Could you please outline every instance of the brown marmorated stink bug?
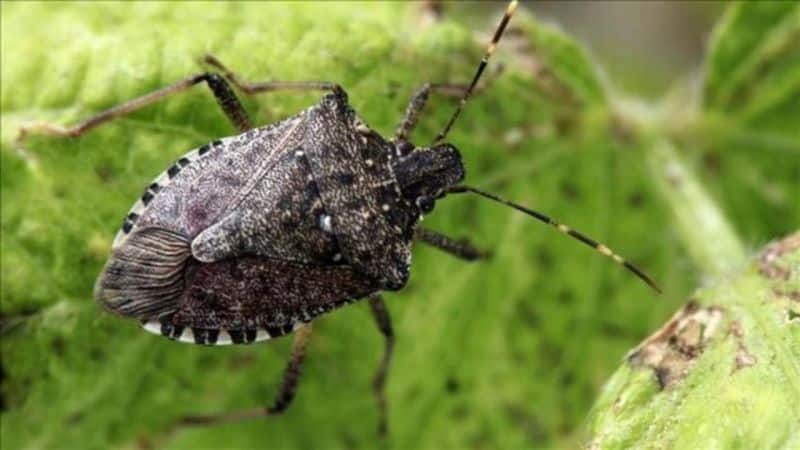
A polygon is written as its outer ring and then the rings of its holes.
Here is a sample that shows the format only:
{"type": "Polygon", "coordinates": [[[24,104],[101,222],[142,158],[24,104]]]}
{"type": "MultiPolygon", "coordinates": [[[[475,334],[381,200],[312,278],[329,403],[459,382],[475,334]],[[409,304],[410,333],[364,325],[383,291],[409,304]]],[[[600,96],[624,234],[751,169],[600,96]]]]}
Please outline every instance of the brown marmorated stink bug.
{"type": "Polygon", "coordinates": [[[221,72],[196,75],[98,114],[70,128],[42,124],[22,129],[20,138],[31,132],[72,137],[205,81],[222,109],[241,134],[213,141],[186,154],[153,181],[127,215],[112,245],[112,252],[94,287],[97,300],[109,311],[140,320],[146,330],[182,342],[208,345],[247,344],[295,333],[292,351],[279,392],[271,406],[246,411],[184,418],[180,424],[207,424],[282,413],[294,396],[313,319],[348,303],[367,298],[385,340],[384,356],[374,379],[380,412],[380,431],[386,431],[386,401],[383,389],[394,343],[390,318],[379,293],[403,288],[409,277],[412,241],[418,240],[469,261],[482,256],[469,244],[417,226],[421,216],[432,211],[436,200],[448,194],[473,193],[504,204],[540,220],[609,256],[657,290],[656,285],[648,276],[603,245],[545,216],[481,190],[460,184],[465,174],[458,150],[444,140],[478,82],[518,3],[511,0],[470,85],[427,84],[415,92],[393,139],[386,140],[368,126],[349,105],[344,88],[332,82],[245,82],[209,54],[204,61],[221,72]],[[230,85],[247,94],[284,90],[320,90],[329,92],[318,104],[274,124],[254,129],[230,85]],[[460,104],[431,146],[417,147],[408,139],[431,92],[460,97],[460,104]]]}

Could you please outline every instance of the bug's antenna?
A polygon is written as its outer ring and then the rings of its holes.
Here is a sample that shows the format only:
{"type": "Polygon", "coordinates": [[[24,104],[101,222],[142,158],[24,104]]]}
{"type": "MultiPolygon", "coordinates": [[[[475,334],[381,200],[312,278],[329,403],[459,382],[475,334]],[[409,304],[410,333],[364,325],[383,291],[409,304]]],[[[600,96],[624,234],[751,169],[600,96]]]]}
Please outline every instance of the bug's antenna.
{"type": "Polygon", "coordinates": [[[518,4],[518,0],[512,0],[509,4],[503,17],[495,32],[491,42],[488,47],[467,90],[465,92],[456,109],[443,130],[438,134],[434,140],[434,145],[442,142],[459,116],[464,106],[471,95],[486,67],[490,58],[496,50],[496,47],[505,29],[516,9],[518,4]]]}
{"type": "Polygon", "coordinates": [[[508,206],[524,213],[554,227],[559,231],[572,237],[593,248],[602,254],[609,257],[633,273],[658,293],[662,292],[659,286],[646,274],[641,270],[614,252],[606,246],[575,230],[563,224],[557,222],[545,215],[489,193],[472,187],[460,185],[451,187],[446,190],[446,193],[466,193],[470,192],[508,206]]]}

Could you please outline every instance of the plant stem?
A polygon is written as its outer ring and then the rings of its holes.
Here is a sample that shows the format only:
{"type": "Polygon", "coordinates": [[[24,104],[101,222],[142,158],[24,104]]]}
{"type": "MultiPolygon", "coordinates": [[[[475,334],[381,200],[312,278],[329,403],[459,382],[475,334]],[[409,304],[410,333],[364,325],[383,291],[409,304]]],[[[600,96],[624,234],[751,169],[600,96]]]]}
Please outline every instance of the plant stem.
{"type": "Polygon", "coordinates": [[[648,153],[647,163],[659,191],[667,202],[675,220],[680,237],[695,265],[708,277],[716,277],[722,275],[746,262],[746,252],[732,226],[693,172],[688,168],[676,150],[672,142],[662,137],[658,137],[652,140],[648,153]]]}

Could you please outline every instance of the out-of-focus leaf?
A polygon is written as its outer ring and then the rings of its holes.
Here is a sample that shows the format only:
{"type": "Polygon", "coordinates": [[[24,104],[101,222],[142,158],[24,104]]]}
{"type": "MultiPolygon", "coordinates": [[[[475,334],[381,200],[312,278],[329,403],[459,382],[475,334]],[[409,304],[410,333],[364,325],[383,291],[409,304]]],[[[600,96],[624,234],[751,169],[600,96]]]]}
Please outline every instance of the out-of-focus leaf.
{"type": "Polygon", "coordinates": [[[534,20],[530,15],[521,14],[514,25],[523,31],[523,38],[516,42],[515,49],[519,59],[517,63],[526,68],[534,75],[537,87],[563,107],[581,107],[604,106],[607,102],[607,95],[598,72],[598,67],[590,58],[585,48],[568,36],[556,25],[534,20]]]}
{"type": "Polygon", "coordinates": [[[700,129],[684,146],[695,155],[697,170],[703,182],[724,207],[745,242],[764,243],[763,236],[780,236],[794,230],[800,221],[800,210],[797,206],[800,193],[800,5],[796,2],[744,2],[731,4],[713,33],[707,58],[701,111],[695,118],[700,129]]]}
{"type": "Polygon", "coordinates": [[[800,116],[800,4],[793,2],[766,1],[762,2],[741,2],[730,8],[714,32],[709,52],[704,90],[704,104],[706,109],[724,117],[728,121],[741,121],[763,133],[771,133],[800,142],[800,128],[797,121],[800,116]]]}

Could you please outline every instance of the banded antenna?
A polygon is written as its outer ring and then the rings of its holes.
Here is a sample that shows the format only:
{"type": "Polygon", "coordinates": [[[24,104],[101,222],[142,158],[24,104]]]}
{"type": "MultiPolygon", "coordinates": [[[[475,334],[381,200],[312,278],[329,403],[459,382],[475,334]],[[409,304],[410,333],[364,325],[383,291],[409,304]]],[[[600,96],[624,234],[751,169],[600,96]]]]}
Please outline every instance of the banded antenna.
{"type": "Polygon", "coordinates": [[[557,229],[558,231],[571,237],[594,249],[600,253],[612,259],[618,264],[623,266],[648,285],[658,293],[662,292],[660,288],[650,276],[603,244],[599,243],[586,235],[558,222],[543,214],[507,200],[493,194],[468,186],[461,185],[448,188],[445,192],[454,194],[463,193],[473,193],[483,197],[505,205],[524,213],[540,221],[550,225],[557,229]]]}
{"type": "Polygon", "coordinates": [[[509,4],[503,17],[495,32],[491,42],[488,47],[486,52],[483,57],[468,88],[462,97],[456,109],[443,130],[436,137],[433,143],[434,145],[442,143],[460,114],[464,106],[472,93],[483,73],[487,65],[489,60],[495,51],[498,43],[501,38],[506,27],[517,8],[518,4],[518,0],[512,0],[509,4]]]}

